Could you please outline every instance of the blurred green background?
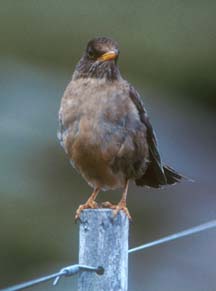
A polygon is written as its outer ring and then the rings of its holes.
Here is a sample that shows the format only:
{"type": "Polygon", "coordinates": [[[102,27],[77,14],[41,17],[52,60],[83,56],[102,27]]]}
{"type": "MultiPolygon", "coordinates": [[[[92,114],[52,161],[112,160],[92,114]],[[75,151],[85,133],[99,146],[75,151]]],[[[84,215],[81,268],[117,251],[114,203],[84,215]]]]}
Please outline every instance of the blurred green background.
{"type": "MultiPolygon", "coordinates": [[[[216,218],[215,171],[216,160],[215,156],[216,138],[215,124],[216,66],[216,1],[206,1],[152,1],[120,1],[24,0],[20,1],[2,0],[0,4],[0,155],[0,234],[0,288],[55,271],[66,265],[76,263],[78,258],[78,226],[74,224],[74,213],[79,204],[86,200],[91,190],[70,165],[56,138],[58,110],[61,96],[83,51],[87,41],[94,36],[111,36],[119,42],[121,53],[119,63],[122,75],[135,85],[142,95],[158,137],[163,160],[197,182],[193,183],[186,182],[159,191],[139,188],[131,183],[128,202],[129,208],[133,218],[130,231],[130,247],[134,246],[212,219],[216,218]]],[[[129,259],[129,291],[151,290],[184,291],[216,290],[215,272],[216,264],[215,244],[216,232],[212,230],[204,233],[131,255],[129,259]]],[[[48,284],[35,287],[31,290],[76,290],[76,278],[62,280],[58,286],[54,288],[48,284]]],[[[100,201],[119,201],[120,191],[100,193],[100,201]]]]}

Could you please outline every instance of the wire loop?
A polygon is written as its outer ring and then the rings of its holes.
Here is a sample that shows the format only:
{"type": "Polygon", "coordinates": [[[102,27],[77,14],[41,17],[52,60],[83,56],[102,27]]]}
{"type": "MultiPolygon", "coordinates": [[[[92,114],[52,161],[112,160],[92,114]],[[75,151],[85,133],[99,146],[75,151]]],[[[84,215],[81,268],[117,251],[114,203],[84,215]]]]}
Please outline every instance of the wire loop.
{"type": "Polygon", "coordinates": [[[26,282],[0,290],[1,291],[15,291],[22,290],[41,283],[47,281],[54,279],[53,285],[55,286],[58,282],[63,276],[65,277],[74,275],[80,272],[81,271],[88,271],[97,273],[99,275],[103,275],[104,271],[103,267],[99,266],[100,267],[95,267],[83,265],[81,265],[75,264],[77,265],[73,265],[62,268],[58,273],[56,273],[26,282]]]}
{"type": "MultiPolygon", "coordinates": [[[[50,275],[33,280],[0,290],[1,291],[16,291],[25,289],[37,284],[54,279],[53,284],[55,286],[63,276],[65,277],[74,275],[82,271],[86,271],[93,272],[97,273],[99,275],[103,275],[104,273],[104,268],[100,266],[96,267],[89,266],[76,264],[77,265],[73,265],[62,268],[58,273],[50,274],[50,275]]],[[[184,237],[210,229],[216,227],[216,220],[212,220],[212,221],[193,227],[162,238],[142,245],[131,249],[127,252],[130,253],[128,254],[140,251],[144,249],[148,248],[168,242],[174,240],[184,237]]]]}

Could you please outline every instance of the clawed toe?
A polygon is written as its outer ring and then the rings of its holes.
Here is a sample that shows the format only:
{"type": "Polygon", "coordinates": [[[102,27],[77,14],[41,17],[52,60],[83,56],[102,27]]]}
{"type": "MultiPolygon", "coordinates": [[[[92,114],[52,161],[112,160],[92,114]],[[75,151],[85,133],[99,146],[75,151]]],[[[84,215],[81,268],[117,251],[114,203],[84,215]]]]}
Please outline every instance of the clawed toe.
{"type": "Polygon", "coordinates": [[[115,205],[107,201],[102,203],[102,207],[105,208],[113,209],[113,217],[115,218],[119,212],[119,211],[123,210],[122,211],[125,213],[129,220],[132,220],[131,216],[127,207],[126,208],[126,203],[121,201],[120,202],[119,204],[115,205]]]}
{"type": "Polygon", "coordinates": [[[125,213],[129,220],[132,220],[131,216],[127,207],[126,206],[122,206],[118,204],[114,209],[113,214],[115,218],[117,215],[121,210],[125,213]]]}
{"type": "Polygon", "coordinates": [[[85,209],[94,209],[98,208],[98,204],[94,201],[88,201],[84,204],[80,205],[76,211],[75,217],[75,221],[77,221],[80,217],[81,212],[85,209]]]}
{"type": "Polygon", "coordinates": [[[114,205],[108,201],[104,202],[100,205],[104,208],[114,209],[116,206],[117,205],[114,205]]]}

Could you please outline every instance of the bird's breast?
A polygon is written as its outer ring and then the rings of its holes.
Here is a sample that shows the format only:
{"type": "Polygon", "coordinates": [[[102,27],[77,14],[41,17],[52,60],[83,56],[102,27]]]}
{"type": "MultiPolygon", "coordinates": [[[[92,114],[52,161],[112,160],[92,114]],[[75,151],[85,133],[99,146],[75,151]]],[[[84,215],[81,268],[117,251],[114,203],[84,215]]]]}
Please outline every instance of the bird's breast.
{"type": "Polygon", "coordinates": [[[75,84],[71,83],[67,89],[63,98],[60,110],[60,114],[65,131],[63,141],[64,147],[74,165],[81,173],[90,184],[99,186],[103,188],[116,188],[124,185],[124,176],[122,173],[114,174],[111,166],[115,158],[122,147],[127,137],[128,140],[127,145],[133,151],[133,147],[130,143],[128,134],[136,129],[139,123],[139,118],[138,113],[135,107],[128,97],[127,86],[117,86],[114,82],[108,86],[102,79],[95,82],[91,80],[83,80],[83,82],[76,80],[75,84]]]}
{"type": "Polygon", "coordinates": [[[115,82],[111,82],[107,83],[104,79],[99,80],[90,78],[88,79],[84,79],[73,81],[71,82],[66,90],[62,100],[60,111],[60,115],[65,129],[71,131],[71,138],[82,138],[90,140],[88,141],[94,143],[101,142],[101,138],[108,139],[106,138],[120,129],[124,131],[126,124],[132,127],[134,124],[139,122],[139,115],[134,105],[128,96],[128,86],[125,86],[125,82],[121,85],[115,82]]]}

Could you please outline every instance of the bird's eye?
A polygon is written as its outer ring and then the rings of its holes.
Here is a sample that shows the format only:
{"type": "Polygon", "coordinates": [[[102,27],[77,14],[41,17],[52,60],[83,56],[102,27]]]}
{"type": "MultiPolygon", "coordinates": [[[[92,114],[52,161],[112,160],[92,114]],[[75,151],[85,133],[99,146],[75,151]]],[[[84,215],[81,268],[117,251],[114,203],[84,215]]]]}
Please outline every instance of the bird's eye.
{"type": "Polygon", "coordinates": [[[89,48],[88,53],[89,58],[93,59],[95,55],[93,50],[91,48],[90,50],[89,48]]]}

